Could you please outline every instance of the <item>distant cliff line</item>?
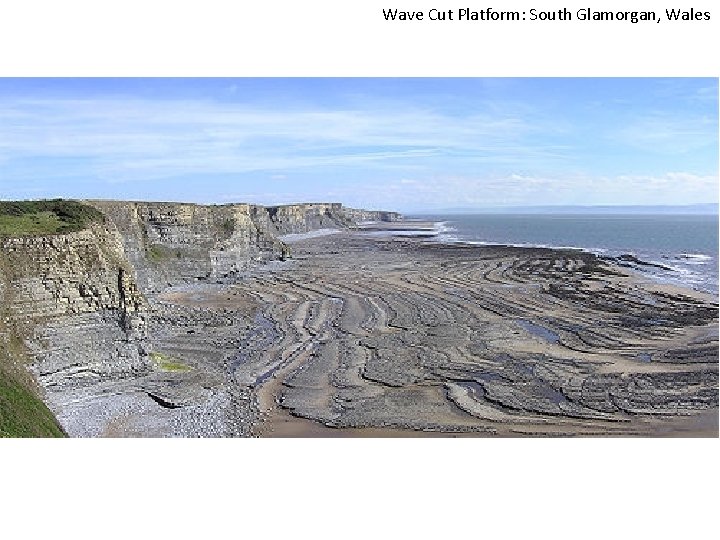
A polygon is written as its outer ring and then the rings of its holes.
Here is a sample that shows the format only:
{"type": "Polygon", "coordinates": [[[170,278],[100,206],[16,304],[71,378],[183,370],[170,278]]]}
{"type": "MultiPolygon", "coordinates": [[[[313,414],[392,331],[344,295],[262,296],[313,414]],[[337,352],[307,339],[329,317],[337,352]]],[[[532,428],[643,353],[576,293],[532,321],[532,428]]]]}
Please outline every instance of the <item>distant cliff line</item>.
{"type": "Polygon", "coordinates": [[[308,232],[319,229],[330,228],[346,229],[362,221],[391,221],[399,219],[400,215],[394,212],[366,210],[347,208],[340,203],[315,203],[269,206],[240,203],[217,205],[207,205],[187,203],[139,202],[90,200],[86,202],[102,212],[119,233],[123,243],[125,255],[135,271],[140,289],[144,291],[159,291],[173,284],[209,280],[228,280],[258,261],[287,258],[289,250],[280,239],[282,235],[308,232]]]}
{"type": "Polygon", "coordinates": [[[4,272],[22,280],[42,276],[47,282],[67,260],[75,260],[75,266],[63,269],[64,274],[80,273],[74,281],[81,282],[97,273],[104,262],[112,262],[114,275],[121,267],[142,293],[154,293],[176,284],[209,280],[232,280],[240,272],[259,262],[288,258],[290,248],[281,241],[281,236],[329,228],[346,229],[367,221],[396,221],[402,216],[395,212],[347,208],[340,203],[310,203],[268,206],[240,203],[213,205],[182,203],[101,200],[55,200],[48,201],[5,201],[0,204],[0,254],[8,261],[4,272]]]}

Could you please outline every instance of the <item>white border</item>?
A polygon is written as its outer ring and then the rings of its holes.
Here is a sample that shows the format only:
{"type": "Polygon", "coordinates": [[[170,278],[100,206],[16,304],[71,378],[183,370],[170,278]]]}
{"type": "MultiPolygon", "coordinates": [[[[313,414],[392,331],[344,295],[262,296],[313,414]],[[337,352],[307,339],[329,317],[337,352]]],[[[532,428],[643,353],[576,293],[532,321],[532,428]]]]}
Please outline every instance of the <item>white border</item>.
{"type": "Polygon", "coordinates": [[[31,76],[516,76],[717,76],[720,72],[720,57],[717,53],[720,31],[720,9],[711,1],[587,0],[514,0],[492,4],[457,0],[369,0],[349,2],[326,0],[243,2],[233,0],[132,0],[118,1],[76,0],[23,0],[0,8],[0,65],[4,75],[31,76]],[[665,9],[684,6],[711,12],[711,20],[654,24],[586,21],[493,23],[489,22],[387,22],[382,15],[383,8],[418,10],[463,8],[528,11],[533,8],[548,11],[565,7],[575,14],[578,8],[590,7],[600,11],[654,10],[661,15],[665,9]]]}
{"type": "MultiPolygon", "coordinates": [[[[146,537],[151,535],[200,537],[290,534],[315,537],[500,535],[504,537],[659,538],[697,537],[716,528],[717,442],[705,440],[417,440],[298,441],[0,441],[3,469],[0,496],[3,534],[9,537],[146,537]]],[[[392,24],[380,19],[382,7],[424,9],[477,3],[437,1],[276,1],[251,3],[225,0],[22,1],[0,8],[0,75],[9,76],[713,76],[720,74],[718,47],[720,9],[709,2],[632,2],[632,8],[659,10],[682,5],[711,10],[712,22],[652,26],[601,24],[570,25],[392,24]]],[[[598,9],[628,9],[628,1],[568,2],[567,7],[595,4],[598,9]]],[[[502,8],[558,8],[564,3],[502,2],[502,8]]]]}

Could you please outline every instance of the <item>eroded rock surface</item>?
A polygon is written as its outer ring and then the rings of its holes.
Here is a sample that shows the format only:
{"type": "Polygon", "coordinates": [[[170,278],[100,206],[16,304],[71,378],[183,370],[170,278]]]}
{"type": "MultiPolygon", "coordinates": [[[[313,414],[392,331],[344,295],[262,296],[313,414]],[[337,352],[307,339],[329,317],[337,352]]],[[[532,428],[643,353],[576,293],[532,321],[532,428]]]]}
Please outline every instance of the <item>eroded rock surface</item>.
{"type": "Polygon", "coordinates": [[[418,435],[523,436],[580,435],[717,435],[718,379],[718,324],[716,299],[700,293],[649,283],[619,265],[579,251],[491,246],[440,245],[421,238],[379,238],[377,224],[368,235],[357,225],[368,220],[398,220],[396,214],[350,210],[334,204],[267,208],[248,205],[205,206],[164,203],[96,202],[109,219],[84,231],[51,237],[3,239],[0,280],[4,306],[12,306],[4,321],[34,352],[34,371],[48,403],[65,430],[72,436],[393,436],[418,435]],[[295,239],[289,249],[278,237],[336,228],[337,234],[295,239]]]}
{"type": "MultiPolygon", "coordinates": [[[[237,344],[254,319],[234,308],[221,314],[206,308],[169,302],[157,297],[161,291],[188,284],[197,287],[230,282],[253,265],[286,257],[289,250],[277,237],[281,234],[307,231],[327,226],[346,227],[353,222],[340,204],[293,205],[270,208],[242,204],[207,206],[190,204],[91,201],[107,218],[80,231],[64,234],[0,239],[0,291],[3,319],[3,340],[20,340],[33,356],[32,372],[43,391],[43,396],[68,434],[75,436],[225,436],[248,435],[257,415],[250,389],[229,383],[226,356],[237,356],[237,344]]],[[[391,212],[378,218],[395,218],[391,212]]]]}
{"type": "MultiPolygon", "coordinates": [[[[409,240],[370,240],[351,235],[335,236],[295,244],[297,261],[290,270],[248,278],[233,288],[258,299],[265,317],[274,322],[277,339],[235,369],[244,383],[260,382],[267,373],[278,380],[264,402],[276,424],[288,424],[288,415],[310,419],[336,429],[371,428],[507,435],[649,435],[678,429],[677,419],[704,416],[708,433],[717,433],[718,379],[717,304],[709,297],[647,283],[590,255],[576,251],[503,247],[444,246],[409,240]]],[[[267,427],[261,434],[272,434],[272,420],[267,427]]]]}

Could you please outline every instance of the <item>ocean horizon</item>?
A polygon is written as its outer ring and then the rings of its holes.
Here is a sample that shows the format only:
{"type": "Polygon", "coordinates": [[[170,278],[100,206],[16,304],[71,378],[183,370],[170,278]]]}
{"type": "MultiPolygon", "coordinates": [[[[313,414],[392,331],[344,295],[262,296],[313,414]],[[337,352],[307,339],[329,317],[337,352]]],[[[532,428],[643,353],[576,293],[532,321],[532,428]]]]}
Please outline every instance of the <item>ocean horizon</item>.
{"type": "Polygon", "coordinates": [[[718,216],[703,214],[686,215],[676,214],[649,214],[643,215],[611,214],[412,214],[406,218],[428,220],[436,223],[435,240],[442,242],[459,242],[477,245],[505,244],[519,246],[581,249],[601,256],[614,257],[629,255],[657,266],[636,267],[644,274],[657,281],[680,285],[707,292],[718,294],[718,216]]]}

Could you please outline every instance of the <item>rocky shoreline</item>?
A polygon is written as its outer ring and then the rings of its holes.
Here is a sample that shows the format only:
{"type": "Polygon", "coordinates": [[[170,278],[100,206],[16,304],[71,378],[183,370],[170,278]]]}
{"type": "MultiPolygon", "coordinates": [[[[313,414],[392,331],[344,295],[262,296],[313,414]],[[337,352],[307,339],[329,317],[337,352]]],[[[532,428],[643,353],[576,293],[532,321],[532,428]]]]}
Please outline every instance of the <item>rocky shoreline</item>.
{"type": "Polygon", "coordinates": [[[641,282],[636,276],[591,254],[573,250],[435,244],[412,238],[366,238],[348,233],[293,246],[300,260],[287,272],[243,290],[261,292],[274,307],[287,306],[288,311],[273,317],[284,336],[293,336],[284,346],[312,352],[283,378],[275,395],[276,409],[335,428],[386,428],[425,432],[512,436],[591,435],[652,435],[684,432],[682,423],[667,419],[700,415],[706,420],[707,435],[717,436],[717,305],[711,296],[641,282]]]}
{"type": "MultiPolygon", "coordinates": [[[[193,365],[193,375],[175,375],[193,388],[212,373],[225,400],[208,416],[240,419],[241,431],[225,428],[206,432],[210,435],[299,436],[415,436],[420,434],[494,436],[610,436],[692,434],[717,435],[718,380],[717,347],[717,307],[711,298],[673,288],[642,284],[631,274],[588,253],[566,250],[431,244],[419,238],[365,236],[364,232],[344,232],[294,241],[293,259],[281,268],[251,270],[233,285],[160,295],[165,310],[192,309],[224,319],[222,323],[191,316],[192,324],[177,321],[160,331],[167,318],[152,317],[150,333],[159,348],[193,365]],[[705,418],[699,429],[697,417],[705,418]]],[[[180,430],[171,434],[197,436],[203,432],[180,430]]],[[[169,413],[179,416],[189,403],[169,413]]]]}
{"type": "MultiPolygon", "coordinates": [[[[433,224],[391,222],[359,225],[313,234],[328,225],[284,229],[291,255],[283,261],[259,262],[233,271],[231,279],[178,283],[160,289],[155,279],[144,292],[142,316],[133,318],[133,333],[113,340],[135,340],[137,353],[128,370],[102,371],[102,377],[77,379],[94,369],[84,364],[38,373],[49,406],[70,436],[229,437],[267,436],[360,437],[446,436],[718,436],[718,307],[715,297],[688,290],[645,282],[625,267],[579,250],[433,243],[424,234],[433,224]]],[[[52,325],[45,324],[34,343],[53,342],[52,325]]],[[[83,315],[96,325],[102,317],[95,312],[83,315]]],[[[71,338],[83,333],[78,325],[71,338]]],[[[68,341],[56,339],[59,348],[68,341]]]]}

